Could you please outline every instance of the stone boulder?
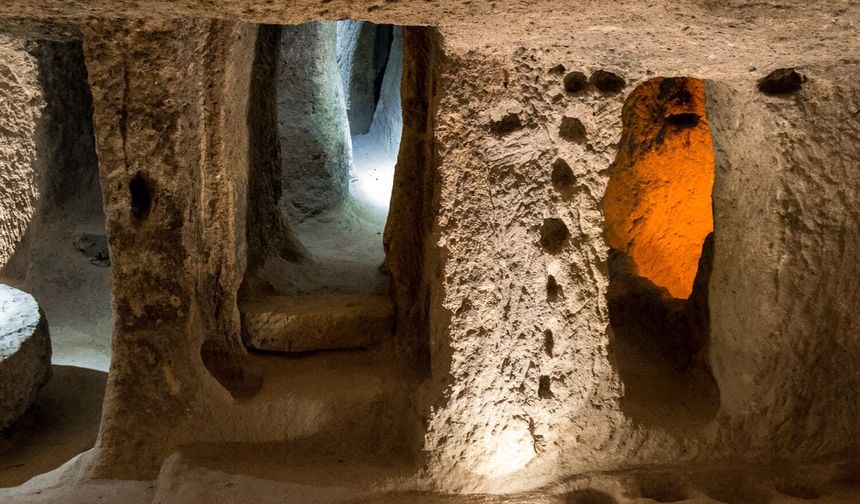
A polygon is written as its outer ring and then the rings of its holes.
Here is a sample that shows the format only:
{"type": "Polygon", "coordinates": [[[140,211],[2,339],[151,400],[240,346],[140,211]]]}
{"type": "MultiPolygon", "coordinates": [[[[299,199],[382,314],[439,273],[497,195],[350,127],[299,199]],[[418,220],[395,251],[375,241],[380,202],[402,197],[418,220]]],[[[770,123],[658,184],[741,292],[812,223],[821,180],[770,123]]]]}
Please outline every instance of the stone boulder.
{"type": "Polygon", "coordinates": [[[15,288],[0,284],[0,431],[4,430],[23,414],[31,404],[40,388],[48,382],[51,376],[51,345],[47,321],[38,304],[32,296],[15,288]]]}

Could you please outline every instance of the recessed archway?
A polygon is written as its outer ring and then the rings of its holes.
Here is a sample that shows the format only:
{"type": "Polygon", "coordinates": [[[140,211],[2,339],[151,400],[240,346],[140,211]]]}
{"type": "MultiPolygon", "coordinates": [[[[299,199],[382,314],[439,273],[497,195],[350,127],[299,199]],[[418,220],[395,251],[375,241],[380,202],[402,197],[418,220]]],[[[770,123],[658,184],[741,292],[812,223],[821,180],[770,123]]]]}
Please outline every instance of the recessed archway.
{"type": "Polygon", "coordinates": [[[711,421],[719,404],[719,393],[706,361],[709,326],[707,294],[713,243],[712,193],[714,176],[714,157],[710,131],[705,113],[704,82],[691,78],[653,78],[638,86],[628,98],[624,106],[622,139],[604,200],[607,239],[610,247],[608,300],[615,358],[625,389],[623,409],[633,418],[644,423],[669,429],[684,429],[711,421]]]}
{"type": "Polygon", "coordinates": [[[280,163],[276,176],[282,189],[273,211],[296,233],[292,254],[270,254],[248,271],[241,308],[244,340],[251,349],[286,352],[370,348],[394,332],[394,306],[389,292],[390,278],[384,265],[383,238],[403,124],[400,92],[403,67],[403,38],[402,27],[347,20],[338,22],[324,21],[280,27],[275,95],[280,163]]]}

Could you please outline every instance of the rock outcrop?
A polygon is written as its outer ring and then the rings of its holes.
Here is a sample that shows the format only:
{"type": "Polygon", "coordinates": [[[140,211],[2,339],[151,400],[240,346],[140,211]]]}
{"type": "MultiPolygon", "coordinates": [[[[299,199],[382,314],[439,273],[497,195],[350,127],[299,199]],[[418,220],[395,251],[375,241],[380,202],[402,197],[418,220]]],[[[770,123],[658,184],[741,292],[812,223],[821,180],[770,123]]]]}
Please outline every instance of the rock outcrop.
{"type": "Polygon", "coordinates": [[[51,344],[47,321],[37,303],[31,295],[9,286],[0,284],[0,431],[4,430],[26,411],[33,401],[39,389],[47,383],[51,376],[51,344]]]}

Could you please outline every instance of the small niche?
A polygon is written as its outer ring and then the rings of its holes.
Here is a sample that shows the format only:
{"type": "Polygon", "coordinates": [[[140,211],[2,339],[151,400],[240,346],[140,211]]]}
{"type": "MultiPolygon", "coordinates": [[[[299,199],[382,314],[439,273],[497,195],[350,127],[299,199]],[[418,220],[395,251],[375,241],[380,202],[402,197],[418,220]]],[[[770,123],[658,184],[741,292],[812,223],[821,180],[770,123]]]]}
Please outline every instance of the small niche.
{"type": "Polygon", "coordinates": [[[540,239],[539,243],[544,250],[551,254],[555,254],[560,253],[569,240],[570,233],[567,227],[561,219],[557,218],[548,218],[544,220],[540,230],[540,239]]]}
{"type": "Polygon", "coordinates": [[[141,173],[137,173],[129,183],[129,188],[132,216],[139,221],[146,219],[150,212],[152,206],[153,192],[151,187],[148,181],[141,173]]]}
{"type": "Polygon", "coordinates": [[[547,279],[546,291],[547,293],[547,302],[553,303],[558,301],[562,294],[562,288],[557,282],[554,276],[549,275],[547,279]]]}
{"type": "Polygon", "coordinates": [[[548,375],[543,375],[539,377],[539,383],[538,394],[539,398],[544,399],[548,399],[554,397],[554,396],[551,390],[551,379],[548,375]]]}
{"type": "Polygon", "coordinates": [[[549,329],[544,330],[544,350],[547,356],[553,357],[554,353],[554,337],[553,332],[549,329]]]}

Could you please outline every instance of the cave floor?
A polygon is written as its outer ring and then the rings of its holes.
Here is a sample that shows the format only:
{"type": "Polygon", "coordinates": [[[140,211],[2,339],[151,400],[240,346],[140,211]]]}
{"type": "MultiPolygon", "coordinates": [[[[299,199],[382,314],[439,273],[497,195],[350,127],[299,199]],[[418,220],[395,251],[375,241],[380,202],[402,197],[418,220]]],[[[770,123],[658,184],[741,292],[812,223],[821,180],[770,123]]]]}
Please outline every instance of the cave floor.
{"type": "MultiPolygon", "coordinates": [[[[106,375],[94,370],[54,365],[55,376],[11,436],[0,440],[0,503],[31,504],[90,504],[98,502],[138,504],[257,504],[278,503],[423,504],[476,503],[641,504],[657,502],[676,502],[706,504],[798,504],[804,502],[843,504],[860,502],[857,463],[823,462],[804,465],[758,466],[732,460],[708,467],[681,466],[641,467],[609,473],[588,474],[525,493],[498,495],[475,494],[465,495],[442,494],[425,490],[431,485],[422,479],[420,468],[404,457],[363,457],[356,451],[349,456],[321,455],[318,450],[295,450],[295,446],[276,443],[208,443],[183,447],[165,461],[156,480],[149,481],[114,481],[81,479],[80,474],[93,453],[87,449],[94,446],[106,375]]],[[[356,368],[367,367],[363,353],[346,353],[327,357],[351,360],[356,368]]],[[[293,363],[293,368],[303,363],[301,359],[293,363]]],[[[275,388],[285,388],[274,379],[275,388]]]]}
{"type": "Polygon", "coordinates": [[[812,489],[800,483],[775,487],[768,480],[776,474],[772,469],[755,470],[738,481],[739,473],[736,469],[727,480],[715,481],[713,475],[725,476],[730,469],[694,475],[685,469],[677,468],[675,482],[686,481],[683,487],[657,485],[647,490],[632,489],[628,481],[641,475],[643,470],[592,475],[544,489],[514,494],[445,494],[421,490],[395,466],[371,466],[335,460],[319,461],[256,462],[257,466],[265,466],[266,477],[241,460],[229,469],[210,457],[180,452],[168,458],[156,481],[75,480],[69,476],[75,472],[76,461],[72,461],[66,468],[38,477],[19,487],[0,489],[0,501],[24,504],[88,504],[96,502],[113,502],[131,504],[307,503],[394,504],[549,504],[642,504],[658,502],[679,502],[691,504],[795,504],[803,502],[826,504],[846,504],[860,502],[860,487],[854,482],[833,483],[812,489]]]}
{"type": "Polygon", "coordinates": [[[351,200],[339,207],[303,221],[295,225],[295,231],[310,257],[300,262],[292,262],[278,257],[268,258],[259,275],[280,295],[348,294],[375,294],[388,292],[388,277],[380,270],[384,260],[382,241],[384,222],[368,217],[366,210],[355,201],[351,200]]]}

